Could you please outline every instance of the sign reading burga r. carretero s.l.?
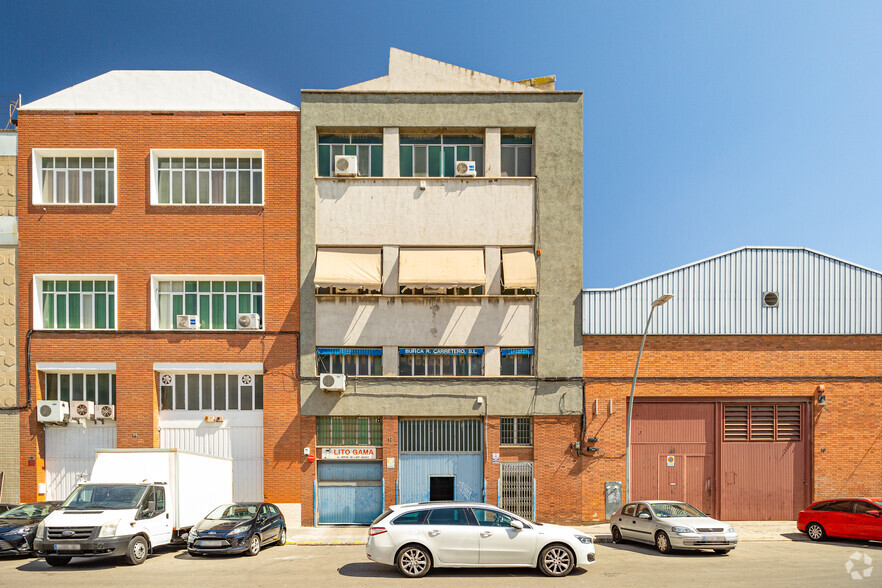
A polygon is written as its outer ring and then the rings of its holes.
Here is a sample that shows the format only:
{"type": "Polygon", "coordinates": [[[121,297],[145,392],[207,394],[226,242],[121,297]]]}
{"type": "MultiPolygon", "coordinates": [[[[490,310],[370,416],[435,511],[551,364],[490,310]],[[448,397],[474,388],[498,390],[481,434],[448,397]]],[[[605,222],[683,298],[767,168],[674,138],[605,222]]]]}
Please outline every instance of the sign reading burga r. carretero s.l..
{"type": "Polygon", "coordinates": [[[372,447],[337,447],[329,448],[322,448],[322,459],[376,459],[376,448],[372,447]]]}

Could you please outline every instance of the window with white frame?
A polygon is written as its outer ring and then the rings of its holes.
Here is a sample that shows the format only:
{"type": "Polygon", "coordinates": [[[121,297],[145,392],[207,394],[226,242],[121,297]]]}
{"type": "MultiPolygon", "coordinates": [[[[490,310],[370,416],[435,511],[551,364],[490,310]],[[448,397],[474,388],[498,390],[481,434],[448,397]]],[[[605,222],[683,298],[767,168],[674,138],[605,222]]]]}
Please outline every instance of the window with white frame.
{"type": "Polygon", "coordinates": [[[528,177],[533,176],[533,140],[531,135],[503,135],[501,139],[501,175],[504,177],[528,177]]]}
{"type": "Polygon", "coordinates": [[[335,157],[341,155],[355,155],[357,159],[357,176],[362,177],[381,177],[383,173],[383,138],[381,134],[321,134],[318,139],[318,176],[323,177],[329,177],[334,175],[334,169],[335,157]]]}
{"type": "Polygon", "coordinates": [[[35,280],[36,294],[35,329],[80,329],[84,330],[103,329],[111,330],[116,328],[116,301],[115,276],[37,276],[35,280]]]}
{"type": "Polygon", "coordinates": [[[262,205],[264,201],[263,154],[260,150],[185,152],[166,150],[153,150],[155,172],[154,187],[152,191],[152,203],[162,205],[262,205]]]}
{"type": "Polygon", "coordinates": [[[249,277],[245,279],[241,278],[204,276],[187,278],[167,277],[154,277],[156,310],[154,324],[154,328],[161,330],[185,328],[179,324],[179,316],[195,316],[199,330],[234,330],[238,328],[238,315],[254,313],[260,315],[260,324],[263,325],[264,315],[264,301],[263,278],[249,277]]]}
{"type": "Polygon", "coordinates": [[[344,374],[351,376],[377,376],[382,375],[382,348],[339,348],[317,347],[317,365],[318,373],[344,374]]]}
{"type": "Polygon", "coordinates": [[[203,373],[163,373],[159,377],[161,410],[185,410],[192,411],[263,410],[263,378],[262,374],[240,373],[203,373]]]}
{"type": "Polygon", "coordinates": [[[455,177],[456,161],[475,161],[476,176],[484,176],[484,139],[482,135],[402,135],[400,141],[399,165],[400,164],[400,177],[455,177]]]}
{"type": "Polygon", "coordinates": [[[483,376],[483,348],[410,348],[400,347],[399,352],[399,376],[483,376]]]}
{"type": "Polygon", "coordinates": [[[510,445],[529,446],[533,444],[532,435],[532,417],[501,417],[500,422],[500,445],[510,445]]]}
{"type": "Polygon", "coordinates": [[[528,376],[533,375],[533,362],[534,348],[501,348],[501,369],[500,374],[504,376],[528,376]]]}
{"type": "Polygon", "coordinates": [[[100,150],[34,150],[33,155],[34,165],[33,204],[61,204],[100,205],[115,204],[116,183],[115,150],[98,149],[100,150]]]}
{"type": "Polygon", "coordinates": [[[115,405],[116,399],[116,375],[112,373],[84,373],[80,372],[64,373],[46,372],[44,376],[44,396],[46,400],[58,400],[67,402],[78,401],[90,401],[97,405],[115,405]]]}

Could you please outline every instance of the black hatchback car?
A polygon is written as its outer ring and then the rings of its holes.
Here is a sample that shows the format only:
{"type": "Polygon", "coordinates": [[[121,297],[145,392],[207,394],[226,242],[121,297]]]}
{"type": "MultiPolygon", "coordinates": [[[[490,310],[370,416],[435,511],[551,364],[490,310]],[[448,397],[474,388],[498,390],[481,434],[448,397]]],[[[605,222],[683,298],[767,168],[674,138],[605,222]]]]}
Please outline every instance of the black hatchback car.
{"type": "Polygon", "coordinates": [[[0,555],[27,555],[33,552],[33,544],[37,527],[42,520],[61,503],[57,501],[29,503],[14,507],[0,514],[0,555]]]}
{"type": "Polygon", "coordinates": [[[188,536],[188,553],[195,556],[212,553],[245,553],[251,556],[258,555],[262,546],[269,544],[285,545],[286,541],[286,526],[284,518],[277,506],[273,504],[256,502],[221,505],[190,529],[188,536]]]}

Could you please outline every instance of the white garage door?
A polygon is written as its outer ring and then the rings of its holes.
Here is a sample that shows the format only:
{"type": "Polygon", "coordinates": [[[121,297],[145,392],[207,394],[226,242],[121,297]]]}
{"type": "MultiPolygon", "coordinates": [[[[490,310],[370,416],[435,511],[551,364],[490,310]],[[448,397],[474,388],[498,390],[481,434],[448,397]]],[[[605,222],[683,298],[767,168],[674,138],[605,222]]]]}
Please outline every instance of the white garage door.
{"type": "Polygon", "coordinates": [[[71,423],[66,426],[45,426],[45,462],[46,468],[47,500],[65,500],[79,480],[88,478],[91,473],[97,449],[116,449],[116,426],[113,422],[104,424],[88,423],[84,426],[77,423],[71,423]]]}
{"type": "Polygon", "coordinates": [[[160,447],[165,448],[175,448],[220,457],[231,458],[233,462],[233,500],[238,501],[262,501],[264,497],[263,490],[263,410],[214,412],[212,416],[223,416],[223,423],[206,423],[202,415],[189,410],[160,411],[160,447]]]}

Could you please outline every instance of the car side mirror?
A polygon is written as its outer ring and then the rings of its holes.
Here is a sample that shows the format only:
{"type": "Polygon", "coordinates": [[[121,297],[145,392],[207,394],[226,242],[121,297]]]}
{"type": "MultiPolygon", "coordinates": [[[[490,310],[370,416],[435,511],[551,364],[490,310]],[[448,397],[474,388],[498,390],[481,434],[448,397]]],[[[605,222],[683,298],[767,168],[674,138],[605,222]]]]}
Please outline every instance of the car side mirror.
{"type": "Polygon", "coordinates": [[[879,517],[881,513],[880,512],[879,510],[871,510],[866,512],[868,514],[875,517],[879,517]]]}
{"type": "Polygon", "coordinates": [[[649,520],[651,519],[651,515],[645,512],[641,512],[643,513],[638,514],[638,518],[649,520]]]}
{"type": "Polygon", "coordinates": [[[509,526],[519,531],[524,529],[524,526],[522,522],[518,520],[512,519],[509,526]]]}

